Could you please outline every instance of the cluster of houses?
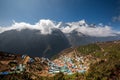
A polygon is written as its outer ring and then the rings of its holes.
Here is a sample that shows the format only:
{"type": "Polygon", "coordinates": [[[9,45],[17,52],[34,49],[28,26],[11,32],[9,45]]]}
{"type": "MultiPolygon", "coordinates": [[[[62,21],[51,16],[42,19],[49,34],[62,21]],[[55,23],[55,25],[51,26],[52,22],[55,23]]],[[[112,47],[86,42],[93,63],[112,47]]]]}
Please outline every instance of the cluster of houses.
{"type": "MultiPolygon", "coordinates": [[[[49,74],[55,74],[61,72],[65,74],[70,75],[76,73],[76,72],[81,73],[85,73],[89,68],[90,63],[88,57],[78,56],[71,57],[67,56],[60,56],[60,57],[52,61],[51,61],[47,58],[42,57],[39,61],[38,59],[39,62],[44,63],[46,62],[48,66],[46,69],[46,70],[48,73],[49,74]]],[[[34,62],[34,59],[29,57],[30,56],[24,55],[21,56],[22,60],[20,63],[17,63],[17,66],[11,67],[9,71],[1,72],[0,71],[0,75],[4,75],[17,73],[21,73],[25,71],[26,69],[26,64],[29,62],[34,62]]],[[[36,61],[36,58],[35,59],[36,61]]]]}
{"type": "Polygon", "coordinates": [[[10,63],[13,63],[17,65],[10,68],[10,69],[6,71],[0,72],[0,75],[5,75],[17,73],[21,73],[25,71],[26,70],[26,66],[27,62],[33,62],[34,60],[35,59],[28,57],[30,56],[24,55],[21,56],[22,60],[18,62],[17,60],[14,60],[10,63]]]}
{"type": "Polygon", "coordinates": [[[56,59],[53,61],[49,61],[48,64],[49,67],[48,72],[51,74],[60,73],[58,72],[63,72],[64,74],[68,74],[68,75],[76,73],[76,72],[81,73],[85,73],[89,68],[89,63],[86,61],[89,59],[82,57],[77,57],[77,56],[73,58],[65,56],[61,56],[60,58],[56,59]]]}
{"type": "Polygon", "coordinates": [[[17,73],[21,73],[21,72],[25,71],[25,65],[21,64],[18,65],[18,66],[10,68],[10,70],[8,71],[0,72],[0,75],[5,75],[17,73]]]}

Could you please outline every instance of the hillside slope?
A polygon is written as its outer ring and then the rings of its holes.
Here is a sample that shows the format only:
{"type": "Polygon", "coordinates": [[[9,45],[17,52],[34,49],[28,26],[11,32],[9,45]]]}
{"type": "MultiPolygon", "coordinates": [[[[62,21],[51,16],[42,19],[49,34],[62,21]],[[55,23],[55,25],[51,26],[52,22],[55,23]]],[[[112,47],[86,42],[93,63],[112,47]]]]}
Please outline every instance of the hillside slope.
{"type": "MultiPolygon", "coordinates": [[[[66,80],[70,79],[71,80],[77,79],[75,80],[120,80],[120,41],[110,41],[108,42],[99,42],[94,44],[90,44],[82,46],[81,46],[74,48],[69,48],[65,50],[58,54],[59,55],[54,56],[54,59],[58,59],[61,55],[66,56],[72,56],[73,58],[73,55],[86,56],[91,55],[93,59],[94,58],[95,58],[94,62],[93,60],[89,67],[88,71],[83,75],[79,74],[77,74],[70,76],[64,76],[62,77],[66,80]]],[[[88,57],[89,61],[90,60],[89,58],[91,57],[88,57]]]]}
{"type": "MultiPolygon", "coordinates": [[[[112,41],[108,42],[99,42],[82,46],[77,47],[73,47],[63,50],[62,52],[55,56],[50,60],[49,60],[46,58],[41,58],[37,57],[33,58],[35,62],[31,63],[27,63],[26,66],[26,71],[21,74],[14,74],[2,76],[0,76],[0,79],[4,79],[9,80],[9,79],[13,80],[13,76],[15,79],[19,79],[24,80],[25,78],[28,80],[30,79],[35,80],[33,79],[40,80],[120,80],[120,41],[112,41]],[[61,69],[64,68],[60,66],[64,65],[67,67],[65,69],[61,69]],[[60,71],[58,70],[60,67],[60,71]],[[59,68],[55,68],[58,67],[59,65],[59,68]],[[18,76],[19,75],[21,76],[18,76]]],[[[4,59],[8,58],[7,55],[4,59]]],[[[1,61],[4,58],[1,58],[0,57],[1,61]]],[[[2,54],[0,54],[3,56],[6,56],[2,54]]],[[[9,56],[9,59],[13,59],[11,58],[9,56]]],[[[4,65],[2,64],[4,63],[0,64],[0,65],[4,65]]],[[[4,71],[1,69],[0,67],[1,71],[4,71]]],[[[16,59],[18,58],[13,58],[16,59]]],[[[6,65],[5,67],[7,67],[6,65]]]]}

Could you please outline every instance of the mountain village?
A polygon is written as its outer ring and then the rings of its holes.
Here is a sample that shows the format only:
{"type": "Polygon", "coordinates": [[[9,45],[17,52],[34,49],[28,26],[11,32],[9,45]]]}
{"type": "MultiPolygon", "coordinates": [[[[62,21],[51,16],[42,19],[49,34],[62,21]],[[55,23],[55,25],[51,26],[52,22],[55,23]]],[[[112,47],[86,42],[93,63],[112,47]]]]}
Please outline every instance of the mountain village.
{"type": "MultiPolygon", "coordinates": [[[[86,46],[78,48],[71,48],[73,47],[64,50],[55,56],[54,56],[50,59],[43,57],[31,57],[27,55],[9,53],[5,52],[0,52],[0,79],[4,78],[5,80],[7,75],[8,80],[10,80],[9,78],[11,78],[10,76],[12,76],[17,79],[19,79],[19,74],[21,78],[22,77],[24,76],[24,80],[26,77],[30,79],[27,80],[48,80],[46,79],[54,80],[54,79],[57,75],[57,77],[61,77],[58,75],[64,75],[65,80],[69,80],[69,78],[74,80],[77,78],[78,80],[82,77],[88,75],[87,78],[90,77],[92,80],[92,76],[88,76],[93,74],[97,71],[101,73],[100,74],[101,76],[105,69],[106,70],[105,74],[108,74],[110,69],[112,71],[110,75],[111,76],[109,80],[118,80],[113,78],[115,78],[115,75],[119,77],[120,73],[118,72],[120,71],[119,66],[119,58],[120,54],[118,52],[117,54],[111,53],[109,55],[107,50],[111,50],[111,52],[113,47],[113,51],[119,51],[120,41],[115,41],[113,42],[99,43],[87,45],[87,48],[86,46]],[[84,53],[84,51],[91,52],[90,54],[84,53]],[[108,62],[112,64],[106,65],[108,62]],[[76,75],[80,74],[80,76],[78,76],[76,75]],[[112,69],[114,68],[115,70],[112,69]],[[76,76],[74,76],[75,74],[76,76]],[[84,76],[82,76],[83,74],[84,76]],[[91,72],[92,71],[94,72],[91,72]]],[[[99,77],[99,73],[97,76],[99,77]]],[[[57,79],[55,79],[55,80],[59,80],[57,79]]],[[[85,79],[80,79],[83,80],[85,79]]],[[[14,79],[10,79],[12,80],[14,79]]]]}
{"type": "MultiPolygon", "coordinates": [[[[19,56],[19,59],[15,60],[13,60],[15,59],[6,61],[2,60],[0,62],[1,64],[12,65],[11,67],[10,65],[10,67],[0,71],[0,75],[5,75],[14,74],[18,73],[16,74],[20,74],[24,72],[33,72],[35,74],[39,74],[41,76],[53,76],[57,73],[60,73],[61,72],[67,75],[70,75],[76,73],[76,72],[84,74],[89,68],[90,64],[94,62],[95,61],[95,57],[94,59],[91,55],[85,56],[76,55],[74,49],[72,52],[68,53],[66,54],[68,55],[64,55],[64,54],[53,60],[49,60],[48,58],[43,58],[45,57],[39,58],[40,57],[31,58],[31,57],[27,55],[23,55],[19,56]],[[41,64],[41,66],[46,65],[40,70],[35,70],[35,68],[39,67],[39,64],[41,64]],[[35,65],[34,67],[34,63],[38,63],[35,65]],[[32,68],[32,69],[30,68],[31,66],[32,68]],[[35,67],[36,66],[38,67],[35,67]],[[32,71],[33,70],[35,71],[32,71]]],[[[15,57],[15,55],[9,54],[10,55],[5,55],[8,57],[15,57]]]]}

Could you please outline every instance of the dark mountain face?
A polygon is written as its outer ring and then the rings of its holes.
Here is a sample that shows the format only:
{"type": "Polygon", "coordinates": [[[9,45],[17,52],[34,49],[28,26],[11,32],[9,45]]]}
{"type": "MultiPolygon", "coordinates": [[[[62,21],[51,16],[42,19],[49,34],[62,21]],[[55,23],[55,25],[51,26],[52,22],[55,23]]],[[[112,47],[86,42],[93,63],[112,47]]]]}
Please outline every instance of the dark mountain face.
{"type": "Polygon", "coordinates": [[[18,31],[14,30],[8,31],[5,32],[0,34],[0,50],[3,51],[11,52],[15,53],[28,54],[31,56],[38,56],[42,57],[42,56],[46,57],[50,57],[49,58],[55,54],[66,48],[70,47],[69,42],[62,32],[59,30],[53,30],[52,34],[42,35],[39,30],[33,30],[23,29],[25,30],[18,31]]]}
{"type": "Polygon", "coordinates": [[[120,40],[120,32],[115,31],[110,28],[109,26],[102,26],[91,24],[90,25],[88,24],[83,20],[77,22],[65,23],[54,23],[53,21],[49,20],[39,20],[41,21],[36,24],[32,25],[27,23],[16,23],[9,27],[0,27],[0,51],[2,51],[14,53],[27,54],[31,56],[47,57],[49,58],[58,53],[64,49],[75,46],[83,45],[96,42],[118,40],[120,40]]]}
{"type": "Polygon", "coordinates": [[[120,39],[120,37],[117,36],[113,37],[93,37],[87,36],[81,33],[75,32],[73,32],[69,34],[65,34],[60,31],[61,30],[55,29],[54,30],[53,29],[52,34],[50,34],[44,35],[40,33],[40,30],[34,30],[26,29],[19,31],[13,30],[7,31],[0,34],[0,51],[12,52],[13,53],[27,54],[31,56],[47,57],[49,58],[53,56],[54,55],[55,55],[64,49],[65,49],[71,46],[75,46],[82,45],[98,41],[105,41],[112,40],[116,40],[120,39]]]}

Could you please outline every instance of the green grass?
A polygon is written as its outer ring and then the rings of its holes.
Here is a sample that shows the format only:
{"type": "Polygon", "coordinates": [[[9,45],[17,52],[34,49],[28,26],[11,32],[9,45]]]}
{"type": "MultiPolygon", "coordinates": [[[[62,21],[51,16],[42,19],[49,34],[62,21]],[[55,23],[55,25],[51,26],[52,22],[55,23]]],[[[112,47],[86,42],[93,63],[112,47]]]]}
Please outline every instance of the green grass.
{"type": "Polygon", "coordinates": [[[99,46],[96,44],[90,44],[82,46],[81,46],[77,48],[77,51],[81,53],[83,55],[87,55],[91,53],[93,53],[97,51],[100,51],[101,50],[99,46]]]}

